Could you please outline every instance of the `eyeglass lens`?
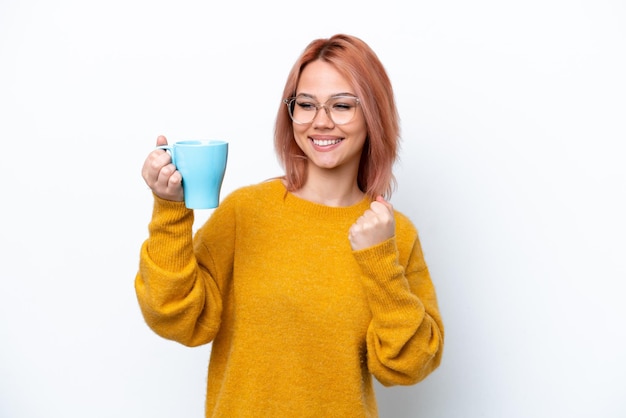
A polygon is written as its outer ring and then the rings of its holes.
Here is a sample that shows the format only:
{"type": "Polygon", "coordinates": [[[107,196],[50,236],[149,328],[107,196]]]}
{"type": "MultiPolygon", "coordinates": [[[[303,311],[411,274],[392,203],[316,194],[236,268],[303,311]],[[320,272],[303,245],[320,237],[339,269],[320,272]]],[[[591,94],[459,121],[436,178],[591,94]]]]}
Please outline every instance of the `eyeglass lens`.
{"type": "Polygon", "coordinates": [[[290,114],[293,120],[298,123],[307,124],[312,122],[315,118],[320,108],[324,109],[335,124],[339,125],[348,123],[352,120],[356,112],[358,101],[357,97],[345,96],[330,98],[326,103],[320,104],[308,97],[300,97],[292,98],[288,103],[290,114]]]}

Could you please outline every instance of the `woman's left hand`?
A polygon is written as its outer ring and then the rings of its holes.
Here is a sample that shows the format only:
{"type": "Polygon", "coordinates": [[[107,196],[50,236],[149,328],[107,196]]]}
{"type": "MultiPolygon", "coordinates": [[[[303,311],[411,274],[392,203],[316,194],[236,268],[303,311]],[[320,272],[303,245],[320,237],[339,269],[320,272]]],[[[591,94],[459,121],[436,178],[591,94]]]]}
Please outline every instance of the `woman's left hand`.
{"type": "Polygon", "coordinates": [[[394,236],[395,232],[395,224],[394,211],[392,205],[379,196],[376,200],[371,203],[370,208],[349,228],[349,240],[353,250],[358,250],[370,247],[380,243],[394,236]]]}

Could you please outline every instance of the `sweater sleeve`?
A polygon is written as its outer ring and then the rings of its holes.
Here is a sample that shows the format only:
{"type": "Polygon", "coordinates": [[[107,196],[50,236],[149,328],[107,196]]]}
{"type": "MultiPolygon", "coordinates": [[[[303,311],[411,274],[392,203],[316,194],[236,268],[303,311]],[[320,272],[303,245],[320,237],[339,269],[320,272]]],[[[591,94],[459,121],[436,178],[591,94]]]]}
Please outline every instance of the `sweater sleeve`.
{"type": "Polygon", "coordinates": [[[353,252],[363,272],[363,279],[372,315],[366,338],[369,370],[383,385],[410,385],[421,381],[439,366],[442,357],[444,332],[443,325],[439,311],[434,287],[424,260],[417,233],[413,228],[409,228],[409,233],[402,233],[376,246],[353,252]]]}
{"type": "Polygon", "coordinates": [[[155,196],[152,220],[148,226],[149,236],[141,247],[139,269],[135,279],[135,290],[144,319],[151,329],[162,337],[176,341],[189,346],[197,346],[210,342],[215,336],[219,328],[222,306],[220,291],[215,281],[216,272],[200,265],[194,253],[193,228],[194,216],[192,210],[186,208],[183,202],[174,202],[161,199],[155,196]]]}

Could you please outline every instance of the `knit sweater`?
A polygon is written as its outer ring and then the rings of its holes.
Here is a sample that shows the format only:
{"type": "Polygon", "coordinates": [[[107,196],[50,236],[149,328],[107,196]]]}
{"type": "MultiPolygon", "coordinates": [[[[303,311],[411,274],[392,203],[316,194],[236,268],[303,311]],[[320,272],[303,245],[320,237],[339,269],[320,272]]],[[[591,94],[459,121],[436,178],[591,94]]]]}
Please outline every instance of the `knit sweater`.
{"type": "Polygon", "coordinates": [[[329,207],[304,200],[288,192],[279,179],[237,189],[226,197],[205,223],[193,234],[194,213],[181,202],[166,201],[156,197],[148,238],[141,247],[139,271],[135,280],[135,289],[145,322],[160,336],[192,347],[212,342],[206,396],[206,417],[288,417],[378,417],[371,375],[385,385],[410,385],[422,380],[440,364],[443,347],[443,327],[433,286],[423,256],[416,229],[407,217],[395,210],[396,233],[393,238],[369,248],[353,251],[348,240],[348,229],[369,207],[371,200],[367,198],[350,207],[329,207]]]}

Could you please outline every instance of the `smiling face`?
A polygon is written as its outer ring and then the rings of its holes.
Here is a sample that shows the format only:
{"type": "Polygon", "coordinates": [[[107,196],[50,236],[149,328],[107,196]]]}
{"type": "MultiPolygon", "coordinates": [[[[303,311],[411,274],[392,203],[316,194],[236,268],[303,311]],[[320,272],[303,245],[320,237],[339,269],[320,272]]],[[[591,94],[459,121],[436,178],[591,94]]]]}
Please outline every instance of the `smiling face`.
{"type": "MultiPolygon", "coordinates": [[[[365,121],[361,108],[357,106],[356,113],[350,122],[340,125],[335,124],[323,107],[319,108],[315,117],[311,123],[305,124],[293,123],[293,129],[296,142],[307,157],[309,162],[307,169],[310,176],[320,170],[326,171],[333,170],[356,176],[358,170],[361,153],[367,136],[367,130],[365,121]]],[[[353,89],[346,79],[331,64],[318,60],[308,64],[301,73],[295,96],[306,97],[308,102],[327,103],[331,99],[338,96],[355,96],[353,89]]]]}

